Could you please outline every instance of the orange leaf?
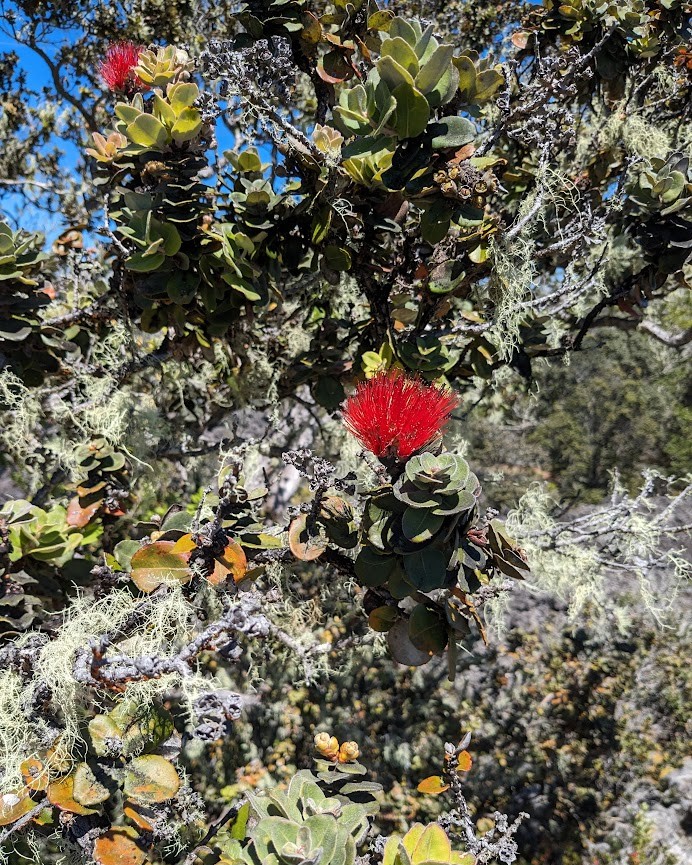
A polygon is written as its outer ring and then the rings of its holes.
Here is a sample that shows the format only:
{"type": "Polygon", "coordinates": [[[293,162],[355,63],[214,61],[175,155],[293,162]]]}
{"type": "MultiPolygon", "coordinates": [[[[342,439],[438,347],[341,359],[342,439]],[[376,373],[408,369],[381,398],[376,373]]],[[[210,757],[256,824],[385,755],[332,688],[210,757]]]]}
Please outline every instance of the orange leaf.
{"type": "Polygon", "coordinates": [[[76,487],[76,491],[80,497],[85,497],[105,488],[107,485],[107,481],[100,481],[91,487],[87,487],[82,484],[82,485],[76,487]]]}
{"type": "Polygon", "coordinates": [[[441,776],[430,776],[418,784],[417,789],[419,792],[431,795],[438,795],[449,789],[449,785],[445,784],[441,776]]]}
{"type": "Polygon", "coordinates": [[[531,33],[524,31],[518,31],[511,36],[511,41],[515,46],[521,50],[526,49],[531,33]]]}
{"type": "Polygon", "coordinates": [[[354,73],[354,67],[345,59],[344,55],[335,50],[332,50],[323,55],[316,69],[317,73],[321,79],[327,83],[332,84],[340,83],[352,77],[354,73]]]}
{"type": "Polygon", "coordinates": [[[310,561],[315,559],[323,553],[327,546],[327,542],[320,536],[310,536],[307,531],[307,520],[305,514],[301,514],[293,520],[289,528],[288,537],[290,550],[296,558],[302,561],[310,561]]]}
{"type": "Polygon", "coordinates": [[[47,767],[38,759],[34,758],[30,758],[22,762],[20,769],[23,778],[28,789],[36,791],[45,791],[48,785],[49,779],[49,775],[47,767]]]}
{"type": "Polygon", "coordinates": [[[146,855],[135,842],[138,837],[137,833],[130,827],[111,828],[95,842],[93,854],[95,861],[101,865],[142,865],[146,859],[146,855]]]}
{"type": "Polygon", "coordinates": [[[66,514],[66,521],[69,526],[77,528],[83,528],[92,520],[102,505],[104,500],[98,500],[85,507],[80,506],[79,497],[75,497],[69,503],[66,514]]]}
{"type": "Polygon", "coordinates": [[[154,590],[165,581],[176,580],[182,584],[189,582],[193,577],[187,566],[187,554],[173,552],[174,542],[170,541],[156,541],[136,551],[131,560],[131,578],[137,587],[142,591],[148,593],[154,590]]]}
{"type": "Polygon", "coordinates": [[[471,769],[472,763],[472,757],[468,751],[462,751],[458,756],[457,771],[467,772],[471,769]]]}
{"type": "Polygon", "coordinates": [[[134,803],[128,802],[123,809],[124,816],[134,823],[137,827],[146,831],[153,831],[154,826],[153,823],[156,817],[155,813],[150,809],[134,803]]]}
{"type": "Polygon", "coordinates": [[[222,555],[216,559],[214,570],[207,578],[212,585],[218,585],[224,582],[230,573],[236,585],[244,578],[247,571],[247,559],[244,551],[242,547],[238,542],[231,540],[226,547],[222,555]]]}
{"type": "Polygon", "coordinates": [[[50,784],[47,789],[47,798],[52,804],[61,810],[80,815],[88,815],[96,813],[94,809],[83,806],[75,800],[73,795],[74,783],[74,776],[71,774],[50,784]]]}
{"type": "Polygon", "coordinates": [[[192,539],[192,534],[186,534],[177,539],[170,551],[176,554],[181,553],[187,553],[196,549],[196,545],[192,539]]]}

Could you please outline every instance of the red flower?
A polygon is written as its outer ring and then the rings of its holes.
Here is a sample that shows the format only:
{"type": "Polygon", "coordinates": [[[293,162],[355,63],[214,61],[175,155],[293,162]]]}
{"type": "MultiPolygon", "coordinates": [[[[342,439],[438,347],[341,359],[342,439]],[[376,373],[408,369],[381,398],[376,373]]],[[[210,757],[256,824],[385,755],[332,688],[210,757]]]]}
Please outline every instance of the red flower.
{"type": "Polygon", "coordinates": [[[124,91],[128,89],[140,89],[145,85],[132,73],[138,62],[140,53],[143,49],[131,42],[124,41],[110,45],[106,52],[104,61],[100,64],[99,71],[104,82],[111,91],[124,91]]]}
{"type": "Polygon", "coordinates": [[[431,443],[440,436],[452,412],[458,403],[457,397],[449,390],[443,390],[394,369],[359,384],[354,395],[346,400],[343,410],[343,420],[346,427],[361,443],[378,457],[391,456],[404,460],[431,443]]]}

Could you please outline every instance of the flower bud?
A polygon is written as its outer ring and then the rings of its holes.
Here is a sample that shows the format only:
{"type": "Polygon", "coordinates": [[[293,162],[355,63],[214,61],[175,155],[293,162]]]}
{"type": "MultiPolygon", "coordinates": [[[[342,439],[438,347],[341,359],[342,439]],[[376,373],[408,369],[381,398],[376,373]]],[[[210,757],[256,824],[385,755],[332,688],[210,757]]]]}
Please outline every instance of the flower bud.
{"type": "Polygon", "coordinates": [[[344,742],[341,746],[338,753],[338,759],[340,763],[352,762],[356,760],[360,753],[358,744],[352,740],[348,742],[344,742]]]}
{"type": "Polygon", "coordinates": [[[339,743],[335,736],[331,736],[325,732],[315,734],[314,741],[316,750],[324,757],[331,760],[335,759],[339,753],[339,743]]]}

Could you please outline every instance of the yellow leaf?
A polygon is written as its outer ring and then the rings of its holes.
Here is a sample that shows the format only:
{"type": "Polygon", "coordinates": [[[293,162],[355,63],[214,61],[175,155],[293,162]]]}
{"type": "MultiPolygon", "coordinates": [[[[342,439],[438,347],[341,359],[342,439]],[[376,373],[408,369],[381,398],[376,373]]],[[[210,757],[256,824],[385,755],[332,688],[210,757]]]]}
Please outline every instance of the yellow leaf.
{"type": "Polygon", "coordinates": [[[192,552],[196,547],[191,534],[185,534],[176,541],[171,549],[172,554],[192,552]]]}

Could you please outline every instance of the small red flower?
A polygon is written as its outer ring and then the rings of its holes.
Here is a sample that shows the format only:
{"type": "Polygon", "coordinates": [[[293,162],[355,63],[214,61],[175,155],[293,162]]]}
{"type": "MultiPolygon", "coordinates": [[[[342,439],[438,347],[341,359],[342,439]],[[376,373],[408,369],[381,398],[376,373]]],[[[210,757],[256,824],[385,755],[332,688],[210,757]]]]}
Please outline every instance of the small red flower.
{"type": "Polygon", "coordinates": [[[343,420],[346,427],[361,443],[378,457],[391,456],[404,460],[431,443],[440,436],[449,419],[450,414],[458,404],[457,396],[449,390],[443,390],[396,370],[390,370],[359,384],[354,395],[347,399],[343,408],[343,420]]]}
{"type": "Polygon", "coordinates": [[[105,59],[100,65],[99,69],[102,79],[109,89],[115,91],[125,91],[129,89],[140,89],[144,86],[137,76],[132,73],[138,62],[142,47],[127,41],[111,44],[106,52],[105,59]]]}

